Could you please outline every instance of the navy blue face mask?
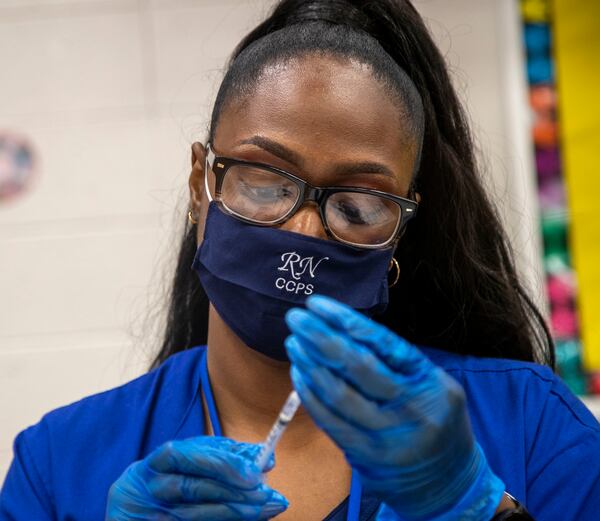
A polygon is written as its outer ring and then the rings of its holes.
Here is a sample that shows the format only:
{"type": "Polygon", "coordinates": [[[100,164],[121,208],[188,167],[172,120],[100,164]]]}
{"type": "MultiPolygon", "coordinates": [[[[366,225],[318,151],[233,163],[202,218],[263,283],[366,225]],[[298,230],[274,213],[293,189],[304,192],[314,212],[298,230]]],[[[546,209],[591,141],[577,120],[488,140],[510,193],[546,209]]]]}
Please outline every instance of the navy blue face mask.
{"type": "Polygon", "coordinates": [[[243,222],[223,212],[213,201],[209,205],[203,241],[196,253],[192,266],[197,273],[209,299],[223,320],[247,346],[275,360],[288,360],[283,342],[289,333],[283,316],[292,307],[302,305],[309,294],[317,293],[332,297],[370,316],[383,312],[388,304],[387,272],[393,253],[393,247],[381,250],[359,249],[336,241],[320,239],[276,228],[257,226],[243,222]]]}

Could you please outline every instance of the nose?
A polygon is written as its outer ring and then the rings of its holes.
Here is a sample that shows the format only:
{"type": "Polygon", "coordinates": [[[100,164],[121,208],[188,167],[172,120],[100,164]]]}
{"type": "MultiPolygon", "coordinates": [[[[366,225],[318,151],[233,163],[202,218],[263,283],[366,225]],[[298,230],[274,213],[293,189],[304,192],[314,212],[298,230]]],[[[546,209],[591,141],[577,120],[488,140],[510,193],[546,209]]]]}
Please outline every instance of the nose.
{"type": "Polygon", "coordinates": [[[297,210],[295,214],[280,226],[281,229],[322,239],[329,239],[323,225],[317,205],[313,202],[307,202],[302,207],[297,210]]]}

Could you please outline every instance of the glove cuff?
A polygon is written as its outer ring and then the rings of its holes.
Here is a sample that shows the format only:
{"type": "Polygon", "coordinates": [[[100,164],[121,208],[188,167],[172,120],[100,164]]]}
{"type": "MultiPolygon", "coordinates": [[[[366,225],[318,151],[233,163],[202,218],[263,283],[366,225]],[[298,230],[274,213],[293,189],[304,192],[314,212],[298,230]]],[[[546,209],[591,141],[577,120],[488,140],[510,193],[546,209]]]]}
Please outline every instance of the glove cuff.
{"type": "Polygon", "coordinates": [[[394,506],[383,502],[375,521],[455,521],[459,519],[463,521],[488,521],[492,519],[505,491],[505,485],[492,471],[479,444],[475,442],[473,459],[476,467],[471,485],[459,498],[450,505],[449,510],[417,514],[416,512],[411,515],[405,511],[401,513],[394,506]]]}
{"type": "Polygon", "coordinates": [[[474,449],[478,452],[479,462],[478,471],[472,484],[459,500],[452,506],[451,510],[427,518],[427,521],[450,521],[458,519],[462,521],[488,521],[492,519],[504,493],[505,489],[505,484],[492,471],[487,462],[485,455],[476,441],[474,449]]]}

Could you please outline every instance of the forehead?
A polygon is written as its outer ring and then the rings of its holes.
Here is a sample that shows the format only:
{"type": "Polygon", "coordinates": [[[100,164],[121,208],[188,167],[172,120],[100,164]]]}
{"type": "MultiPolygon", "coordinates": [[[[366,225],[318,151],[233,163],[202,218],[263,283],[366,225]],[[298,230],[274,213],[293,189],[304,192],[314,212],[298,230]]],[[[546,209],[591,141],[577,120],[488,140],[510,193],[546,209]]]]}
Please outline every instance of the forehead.
{"type": "Polygon", "coordinates": [[[412,170],[415,153],[414,139],[407,133],[403,113],[395,98],[373,74],[369,66],[354,60],[342,60],[321,56],[307,56],[268,66],[264,69],[255,87],[242,98],[234,98],[226,103],[215,132],[215,143],[222,147],[254,135],[265,136],[291,144],[299,154],[310,154],[311,160],[317,155],[326,155],[331,161],[342,156],[346,161],[354,155],[376,155],[379,160],[395,166],[398,171],[412,170]]]}

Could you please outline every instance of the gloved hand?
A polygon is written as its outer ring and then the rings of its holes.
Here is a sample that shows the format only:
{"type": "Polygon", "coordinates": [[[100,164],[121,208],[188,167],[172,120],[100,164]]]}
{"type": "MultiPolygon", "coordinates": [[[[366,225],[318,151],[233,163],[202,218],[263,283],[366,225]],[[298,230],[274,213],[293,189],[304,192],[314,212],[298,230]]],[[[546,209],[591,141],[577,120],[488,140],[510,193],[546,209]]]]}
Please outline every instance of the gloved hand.
{"type": "Polygon", "coordinates": [[[286,321],[292,333],[285,341],[291,364],[291,378],[304,406],[316,422],[344,452],[353,469],[357,471],[364,488],[374,494],[404,520],[488,520],[492,518],[504,492],[504,483],[492,473],[472,433],[463,389],[451,376],[435,365],[415,347],[386,328],[347,306],[324,296],[310,296],[306,302],[307,310],[295,308],[286,313],[286,321]]]}
{"type": "MultiPolygon", "coordinates": [[[[126,521],[146,519],[164,519],[183,521],[263,520],[276,516],[287,508],[288,503],[284,497],[261,481],[261,471],[255,466],[254,461],[260,449],[259,445],[235,442],[227,438],[202,436],[179,441],[167,442],[155,450],[144,459],[129,466],[109,490],[106,521],[126,521]]],[[[270,470],[274,464],[273,458],[266,470],[270,470]]]]}

